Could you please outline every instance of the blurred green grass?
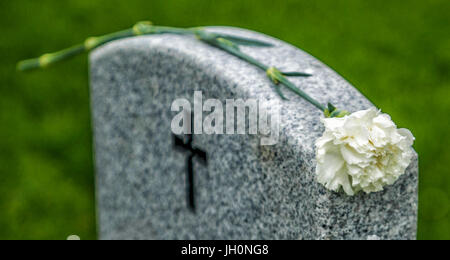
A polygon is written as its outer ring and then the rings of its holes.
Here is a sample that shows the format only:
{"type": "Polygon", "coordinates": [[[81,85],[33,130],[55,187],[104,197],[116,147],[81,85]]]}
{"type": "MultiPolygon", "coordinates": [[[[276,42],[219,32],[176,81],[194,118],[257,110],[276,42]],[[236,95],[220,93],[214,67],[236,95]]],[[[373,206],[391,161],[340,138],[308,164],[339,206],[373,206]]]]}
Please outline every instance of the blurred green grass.
{"type": "Polygon", "coordinates": [[[320,59],[346,78],[385,112],[389,113],[400,127],[410,128],[417,139],[414,146],[420,157],[419,239],[450,239],[450,169],[445,163],[450,162],[449,139],[450,85],[450,4],[449,0],[370,1],[358,0],[340,1],[326,0],[310,1],[228,0],[224,1],[194,0],[175,0],[101,1],[83,0],[51,1],[16,0],[12,1],[0,1],[0,118],[0,239],[64,239],[71,234],[77,234],[83,239],[96,239],[94,180],[89,103],[87,60],[85,55],[45,71],[22,74],[15,72],[15,63],[21,59],[32,57],[76,43],[92,35],[99,35],[128,27],[140,20],[151,20],[157,24],[177,26],[224,25],[243,27],[266,33],[298,46],[320,59]]]}

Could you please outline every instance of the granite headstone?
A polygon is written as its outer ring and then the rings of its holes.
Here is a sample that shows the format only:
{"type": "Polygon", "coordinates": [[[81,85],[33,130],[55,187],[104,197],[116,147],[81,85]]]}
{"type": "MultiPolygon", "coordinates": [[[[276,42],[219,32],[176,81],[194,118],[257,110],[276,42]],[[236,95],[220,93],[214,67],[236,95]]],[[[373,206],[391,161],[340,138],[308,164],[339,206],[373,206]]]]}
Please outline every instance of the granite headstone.
{"type": "MultiPolygon", "coordinates": [[[[203,99],[254,99],[281,100],[263,71],[223,51],[210,46],[190,36],[174,35],[151,35],[119,40],[108,44],[94,51],[90,57],[90,70],[96,169],[96,181],[99,233],[100,239],[416,239],[418,161],[416,156],[404,175],[393,185],[386,187],[384,191],[370,194],[360,193],[353,197],[327,190],[315,180],[315,163],[314,142],[325,130],[319,120],[321,112],[301,98],[287,91],[283,92],[289,100],[281,102],[279,141],[273,145],[260,145],[258,135],[200,134],[176,136],[171,131],[171,122],[174,116],[171,105],[178,98],[193,99],[194,91],[202,91],[203,99]]],[[[296,85],[322,103],[330,102],[352,112],[373,106],[366,98],[335,72],[310,55],[286,43],[259,33],[241,29],[225,27],[208,27],[208,30],[259,39],[272,43],[275,47],[240,47],[243,51],[267,64],[286,71],[310,71],[314,76],[305,78],[291,78],[296,85]]]]}

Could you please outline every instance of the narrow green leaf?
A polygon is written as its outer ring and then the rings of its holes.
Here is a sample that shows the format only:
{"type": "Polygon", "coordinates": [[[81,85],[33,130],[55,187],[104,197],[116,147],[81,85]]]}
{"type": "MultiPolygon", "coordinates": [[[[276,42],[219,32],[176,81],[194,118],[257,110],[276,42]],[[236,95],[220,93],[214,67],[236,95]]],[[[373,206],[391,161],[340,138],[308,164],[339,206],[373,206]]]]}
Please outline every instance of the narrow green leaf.
{"type": "Polygon", "coordinates": [[[218,38],[215,40],[219,43],[234,49],[238,51],[239,51],[239,46],[233,42],[223,38],[218,38]]]}
{"type": "Polygon", "coordinates": [[[231,41],[236,44],[241,45],[248,46],[267,47],[271,47],[274,45],[273,44],[266,42],[254,39],[252,39],[244,37],[235,36],[224,34],[219,34],[215,33],[217,37],[223,38],[227,40],[231,41]]]}
{"type": "Polygon", "coordinates": [[[281,90],[280,86],[276,84],[273,85],[277,94],[284,100],[288,100],[284,95],[281,90]]]}
{"type": "Polygon", "coordinates": [[[283,72],[281,73],[285,76],[292,77],[309,77],[313,75],[308,73],[302,72],[283,72]]]}
{"type": "Polygon", "coordinates": [[[336,107],[334,106],[330,103],[327,104],[329,112],[332,113],[336,110],[336,107]]]}

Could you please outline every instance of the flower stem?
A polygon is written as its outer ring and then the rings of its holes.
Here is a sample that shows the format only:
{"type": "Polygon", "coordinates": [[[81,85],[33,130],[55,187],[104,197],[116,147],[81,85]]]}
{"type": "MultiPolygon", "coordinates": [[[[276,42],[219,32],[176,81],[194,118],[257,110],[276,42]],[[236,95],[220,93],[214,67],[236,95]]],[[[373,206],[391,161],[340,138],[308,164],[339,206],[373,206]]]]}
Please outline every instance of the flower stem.
{"type": "MultiPolygon", "coordinates": [[[[250,56],[246,54],[239,50],[238,46],[232,44],[223,40],[221,40],[222,38],[211,39],[207,37],[204,37],[205,32],[201,31],[202,32],[197,32],[197,37],[201,39],[201,41],[203,36],[205,39],[204,41],[229,53],[267,72],[269,78],[276,84],[280,84],[280,83],[296,94],[303,98],[310,103],[322,111],[323,111],[327,108],[298,88],[290,81],[279,71],[275,67],[270,67],[262,63],[250,56]],[[275,73],[275,75],[272,74],[275,73]]],[[[285,99],[281,92],[279,88],[276,88],[276,92],[280,95],[281,98],[285,99]]],[[[295,76],[309,76],[309,74],[296,73],[295,76]]]]}
{"type": "Polygon", "coordinates": [[[303,91],[295,86],[293,83],[286,78],[284,77],[283,77],[280,79],[280,83],[287,87],[290,90],[303,98],[316,107],[322,111],[323,111],[327,108],[326,107],[316,100],[311,97],[303,91]]]}
{"type": "Polygon", "coordinates": [[[244,45],[264,47],[272,46],[271,44],[262,41],[241,37],[217,33],[208,32],[201,28],[179,28],[153,25],[149,22],[140,22],[129,29],[109,34],[103,36],[87,38],[84,43],[53,53],[45,54],[37,58],[25,60],[18,63],[17,69],[21,71],[43,68],[55,63],[94,49],[106,43],[116,40],[133,36],[168,33],[173,34],[190,35],[194,35],[200,40],[229,53],[265,71],[274,84],[276,84],[275,89],[282,99],[286,99],[279,88],[278,84],[280,84],[301,97],[322,111],[327,108],[295,86],[292,82],[287,79],[286,76],[301,76],[306,77],[311,75],[299,72],[293,72],[283,73],[273,67],[267,66],[256,59],[244,53],[239,49],[239,45],[244,45]]]}
{"type": "Polygon", "coordinates": [[[40,68],[44,68],[60,61],[68,59],[84,52],[89,51],[102,45],[108,42],[123,38],[134,36],[134,33],[132,29],[128,29],[98,37],[91,37],[87,39],[83,44],[79,44],[74,46],[57,52],[45,54],[37,58],[25,60],[18,63],[17,69],[21,71],[26,71],[40,68]]]}

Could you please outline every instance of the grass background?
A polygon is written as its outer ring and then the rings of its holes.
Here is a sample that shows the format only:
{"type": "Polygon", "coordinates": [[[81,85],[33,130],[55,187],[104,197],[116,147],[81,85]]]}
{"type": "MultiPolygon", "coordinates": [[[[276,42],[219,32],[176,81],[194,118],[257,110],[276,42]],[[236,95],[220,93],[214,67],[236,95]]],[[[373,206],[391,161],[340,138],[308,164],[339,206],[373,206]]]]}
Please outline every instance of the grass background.
{"type": "Polygon", "coordinates": [[[400,127],[410,128],[417,139],[414,146],[420,157],[419,239],[450,239],[450,167],[444,163],[450,162],[449,114],[450,110],[450,2],[446,0],[371,1],[361,0],[336,1],[332,0],[303,1],[237,0],[214,1],[204,0],[143,0],[139,1],[93,0],[40,1],[26,0],[4,1],[0,2],[0,141],[0,239],[64,239],[71,234],[77,234],[83,239],[96,239],[93,160],[90,119],[87,63],[86,54],[47,70],[24,74],[15,72],[15,64],[18,60],[35,56],[79,42],[88,36],[102,34],[128,28],[138,20],[151,20],[156,24],[176,26],[227,25],[248,28],[274,36],[300,47],[325,62],[346,78],[385,112],[389,113],[400,127]]]}

